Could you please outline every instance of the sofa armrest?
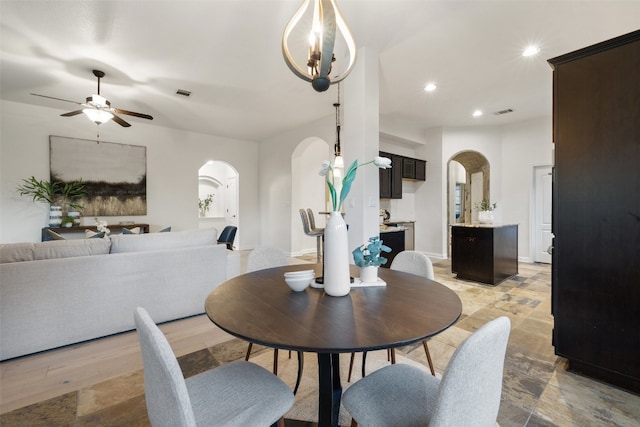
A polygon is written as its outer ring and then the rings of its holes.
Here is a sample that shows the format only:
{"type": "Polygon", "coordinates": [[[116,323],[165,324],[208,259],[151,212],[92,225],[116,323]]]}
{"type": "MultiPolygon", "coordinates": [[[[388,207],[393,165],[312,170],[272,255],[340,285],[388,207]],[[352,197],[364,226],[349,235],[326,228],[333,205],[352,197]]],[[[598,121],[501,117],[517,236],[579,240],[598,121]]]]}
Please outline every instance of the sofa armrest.
{"type": "Polygon", "coordinates": [[[226,279],[228,280],[241,274],[241,255],[237,251],[227,250],[226,279]]]}

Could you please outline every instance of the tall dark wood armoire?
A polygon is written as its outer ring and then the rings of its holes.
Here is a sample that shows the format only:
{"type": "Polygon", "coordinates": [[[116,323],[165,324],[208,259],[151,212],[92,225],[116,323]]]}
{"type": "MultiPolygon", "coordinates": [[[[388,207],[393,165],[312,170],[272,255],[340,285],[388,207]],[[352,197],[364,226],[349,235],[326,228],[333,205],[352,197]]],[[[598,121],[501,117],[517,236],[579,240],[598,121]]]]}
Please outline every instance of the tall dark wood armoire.
{"type": "Polygon", "coordinates": [[[556,354],[569,359],[569,369],[640,394],[640,280],[640,30],[629,34],[549,60],[553,70],[553,138],[555,145],[555,161],[553,183],[552,311],[554,318],[553,342],[556,354]]]}

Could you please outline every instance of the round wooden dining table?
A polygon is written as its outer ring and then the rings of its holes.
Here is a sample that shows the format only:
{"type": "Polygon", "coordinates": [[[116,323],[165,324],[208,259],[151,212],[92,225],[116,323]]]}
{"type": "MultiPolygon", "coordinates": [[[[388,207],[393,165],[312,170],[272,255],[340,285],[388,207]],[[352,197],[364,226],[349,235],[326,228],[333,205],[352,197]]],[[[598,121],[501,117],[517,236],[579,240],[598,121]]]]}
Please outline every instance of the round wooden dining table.
{"type": "MultiPolygon", "coordinates": [[[[224,282],[209,294],[205,302],[206,313],[212,322],[230,334],[250,342],[279,349],[316,353],[318,357],[319,393],[319,426],[337,426],[342,391],[339,369],[339,353],[363,352],[401,346],[424,340],[445,330],[458,320],[462,311],[462,303],[456,293],[440,283],[414,275],[388,269],[379,269],[379,276],[387,286],[363,287],[353,288],[347,296],[335,297],[326,295],[323,290],[309,287],[303,292],[293,292],[284,281],[284,272],[314,269],[317,275],[322,275],[322,265],[300,264],[261,270],[241,275],[224,282]]],[[[357,278],[360,269],[351,265],[351,275],[357,278]]]]}

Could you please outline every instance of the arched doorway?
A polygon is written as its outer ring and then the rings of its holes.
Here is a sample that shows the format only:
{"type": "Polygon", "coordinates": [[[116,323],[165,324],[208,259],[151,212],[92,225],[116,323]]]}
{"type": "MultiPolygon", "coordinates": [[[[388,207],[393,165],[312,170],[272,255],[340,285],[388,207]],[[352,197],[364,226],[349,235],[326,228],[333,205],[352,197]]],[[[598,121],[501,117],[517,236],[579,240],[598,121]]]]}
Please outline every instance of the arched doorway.
{"type": "Polygon", "coordinates": [[[198,212],[200,228],[217,227],[219,234],[226,225],[232,225],[238,227],[234,244],[235,248],[240,248],[239,205],[238,201],[239,175],[236,169],[225,161],[208,161],[198,170],[198,193],[199,197],[198,212]]]}
{"type": "Polygon", "coordinates": [[[315,137],[310,137],[301,141],[296,147],[291,156],[291,253],[296,256],[315,251],[317,239],[304,235],[299,209],[312,209],[315,214],[316,227],[324,227],[326,218],[318,213],[327,210],[326,186],[324,178],[318,174],[323,160],[329,160],[333,158],[332,148],[325,140],[315,137]]]}
{"type": "MultiPolygon", "coordinates": [[[[457,153],[450,158],[447,164],[448,169],[447,190],[447,225],[458,223],[473,223],[478,221],[478,212],[473,208],[475,204],[484,200],[490,201],[490,164],[486,157],[479,152],[468,150],[457,153]]],[[[450,227],[448,227],[448,237],[450,242],[450,227]]],[[[449,246],[449,257],[450,255],[450,244],[449,246]]]]}

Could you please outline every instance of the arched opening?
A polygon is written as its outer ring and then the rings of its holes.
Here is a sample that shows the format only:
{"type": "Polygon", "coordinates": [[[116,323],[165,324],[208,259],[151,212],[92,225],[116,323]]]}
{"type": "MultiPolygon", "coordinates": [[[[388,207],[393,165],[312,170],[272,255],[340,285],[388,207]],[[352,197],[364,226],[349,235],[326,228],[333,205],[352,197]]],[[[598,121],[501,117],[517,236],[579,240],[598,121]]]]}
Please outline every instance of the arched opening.
{"type": "Polygon", "coordinates": [[[333,158],[332,147],[325,141],[316,137],[310,137],[301,141],[296,147],[291,156],[291,174],[292,178],[291,191],[291,254],[300,255],[316,251],[316,240],[304,234],[299,209],[312,209],[316,220],[316,226],[320,228],[325,226],[326,217],[318,212],[328,211],[325,180],[318,173],[324,160],[329,160],[333,158]]]}
{"type": "MultiPolygon", "coordinates": [[[[469,150],[457,153],[448,160],[447,199],[447,212],[448,224],[463,223],[473,223],[478,221],[478,213],[474,208],[475,204],[484,200],[490,201],[490,165],[485,156],[478,152],[469,150]]],[[[450,227],[447,227],[449,235],[450,242],[450,227]]]]}
{"type": "Polygon", "coordinates": [[[239,206],[238,201],[239,175],[236,169],[226,162],[222,161],[208,161],[198,170],[198,191],[199,199],[198,208],[199,224],[200,228],[216,227],[220,233],[226,225],[232,225],[238,227],[234,244],[236,248],[240,248],[239,206]]]}

